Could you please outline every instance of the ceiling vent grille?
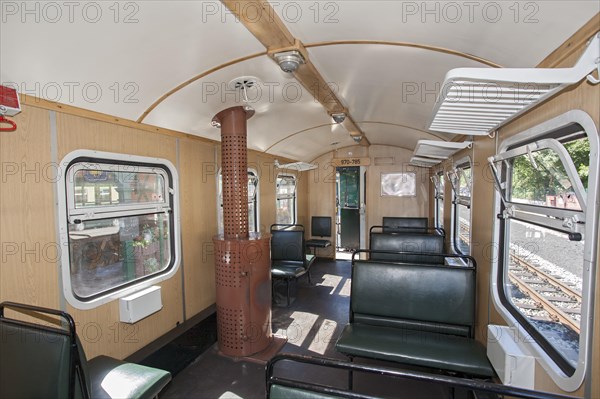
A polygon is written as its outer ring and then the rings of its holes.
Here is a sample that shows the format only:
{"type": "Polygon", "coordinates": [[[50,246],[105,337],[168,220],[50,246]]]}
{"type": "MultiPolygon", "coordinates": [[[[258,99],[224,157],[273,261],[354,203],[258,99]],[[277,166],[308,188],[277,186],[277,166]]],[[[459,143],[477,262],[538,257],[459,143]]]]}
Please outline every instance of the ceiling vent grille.
{"type": "Polygon", "coordinates": [[[597,33],[589,43],[587,48],[574,67],[570,68],[505,68],[501,69],[483,68],[458,68],[448,72],[434,108],[433,118],[428,130],[467,135],[487,135],[531,108],[549,98],[568,86],[577,83],[586,76],[591,83],[596,84],[600,81],[589,74],[596,69],[600,72],[600,33],[597,33]]]}

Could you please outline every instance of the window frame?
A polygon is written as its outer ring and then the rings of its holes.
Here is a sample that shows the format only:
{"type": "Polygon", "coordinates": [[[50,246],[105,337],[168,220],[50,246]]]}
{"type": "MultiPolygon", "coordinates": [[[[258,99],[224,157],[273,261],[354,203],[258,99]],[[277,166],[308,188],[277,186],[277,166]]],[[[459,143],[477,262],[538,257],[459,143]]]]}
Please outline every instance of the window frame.
{"type": "Polygon", "coordinates": [[[472,198],[473,176],[473,165],[469,156],[465,156],[457,161],[452,171],[447,172],[446,176],[451,185],[453,195],[452,196],[451,221],[451,241],[454,252],[463,255],[470,255],[472,249],[471,240],[472,235],[471,231],[472,217],[472,198]],[[458,206],[463,206],[467,208],[470,216],[469,221],[469,249],[468,253],[463,253],[458,245],[460,224],[458,222],[459,210],[458,206]],[[471,170],[471,177],[469,183],[469,197],[460,194],[460,173],[467,168],[471,170]]]}
{"type": "Polygon", "coordinates": [[[297,218],[297,189],[298,179],[295,175],[287,173],[279,173],[276,177],[275,187],[276,189],[276,220],[278,220],[278,216],[277,213],[279,209],[278,201],[292,199],[292,205],[293,211],[291,212],[292,218],[290,222],[284,224],[296,224],[297,218]],[[294,189],[292,194],[286,194],[281,197],[278,190],[279,186],[278,181],[281,178],[291,178],[294,182],[294,189]]]}
{"type": "MultiPolygon", "coordinates": [[[[492,291],[492,300],[496,309],[507,323],[517,331],[515,336],[522,337],[518,343],[536,358],[552,379],[562,389],[571,393],[578,389],[586,376],[590,379],[592,342],[590,317],[593,313],[594,287],[594,273],[597,261],[598,221],[599,208],[598,203],[598,170],[600,163],[597,155],[590,157],[588,189],[581,204],[582,211],[577,211],[516,203],[507,201],[499,191],[498,187],[505,188],[494,172],[495,182],[497,186],[494,195],[494,213],[496,217],[494,225],[494,242],[499,243],[498,256],[492,257],[491,285],[492,291]],[[546,215],[566,217],[573,214],[585,214],[585,226],[572,226],[574,233],[580,228],[585,237],[582,269],[582,299],[579,346],[579,357],[576,366],[569,376],[571,366],[565,368],[566,361],[558,359],[552,352],[559,352],[555,349],[549,349],[545,338],[541,339],[535,330],[514,307],[506,296],[504,289],[505,261],[509,255],[509,246],[504,243],[507,233],[506,210],[517,212],[515,219],[544,226],[551,229],[568,232],[568,226],[560,227],[541,216],[545,220],[540,220],[539,214],[543,211],[546,215]],[[527,214],[533,210],[539,215],[527,214]]],[[[595,124],[588,114],[580,110],[572,110],[515,135],[501,142],[498,148],[496,160],[508,157],[502,153],[513,150],[515,155],[520,148],[565,130],[569,131],[570,126],[577,124],[583,128],[583,133],[587,135],[590,146],[590,154],[598,154],[598,132],[595,124]]],[[[491,166],[495,157],[489,157],[491,166]]]]}
{"type": "Polygon", "coordinates": [[[443,170],[440,170],[431,177],[431,179],[434,185],[434,207],[434,224],[436,228],[440,229],[444,229],[444,222],[443,218],[444,217],[440,218],[440,204],[442,211],[444,206],[444,195],[445,185],[444,174],[443,170]]]}
{"type": "Polygon", "coordinates": [[[62,277],[61,281],[63,293],[68,303],[77,309],[88,310],[142,290],[172,277],[178,271],[181,261],[181,248],[179,194],[179,182],[177,169],[170,161],[166,159],[82,149],[67,154],[60,163],[63,172],[56,180],[58,207],[58,225],[61,251],[60,264],[62,277]],[[170,212],[171,261],[163,271],[136,279],[92,296],[87,300],[78,297],[72,290],[70,249],[68,225],[76,220],[95,220],[148,214],[161,212],[170,212]],[[141,171],[150,171],[164,177],[164,195],[162,201],[103,207],[75,208],[73,199],[69,193],[75,194],[75,186],[73,176],[77,171],[87,169],[79,163],[88,163],[94,165],[121,168],[137,167],[141,171]]]}

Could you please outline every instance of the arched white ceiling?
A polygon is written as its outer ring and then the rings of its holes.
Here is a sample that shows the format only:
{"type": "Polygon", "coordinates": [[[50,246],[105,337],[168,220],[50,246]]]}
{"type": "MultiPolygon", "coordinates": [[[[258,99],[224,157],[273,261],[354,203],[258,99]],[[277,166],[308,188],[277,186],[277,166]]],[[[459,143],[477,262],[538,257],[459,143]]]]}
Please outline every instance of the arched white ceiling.
{"type": "Polygon", "coordinates": [[[203,71],[236,58],[258,52],[265,52],[264,48],[242,24],[234,22],[233,17],[229,16],[230,23],[223,23],[221,18],[205,16],[208,5],[217,3],[186,1],[145,1],[122,3],[115,9],[116,2],[75,2],[71,12],[62,2],[48,2],[56,5],[62,17],[55,22],[55,8],[46,6],[44,2],[15,2],[17,9],[15,15],[3,14],[0,34],[1,55],[0,60],[1,82],[16,82],[21,91],[63,103],[129,119],[135,120],[157,99],[174,87],[203,71]],[[96,96],[98,87],[102,95],[96,96]]]}
{"type": "Polygon", "coordinates": [[[600,3],[596,1],[565,1],[545,0],[532,2],[494,1],[461,2],[441,1],[358,1],[354,0],[328,1],[313,1],[277,0],[270,3],[295,37],[306,43],[342,40],[375,40],[408,42],[452,49],[487,59],[507,67],[534,67],[600,10],[600,3]]]}
{"type": "MultiPolygon", "coordinates": [[[[308,162],[328,150],[354,144],[346,132],[334,125],[321,105],[304,89],[299,97],[293,93],[300,87],[291,75],[284,74],[265,54],[266,48],[218,1],[147,1],[143,2],[78,2],[70,9],[63,3],[28,2],[33,12],[26,13],[22,2],[11,3],[16,9],[5,9],[0,26],[0,82],[15,85],[21,92],[131,120],[142,119],[146,123],[212,139],[218,139],[218,130],[210,127],[210,120],[218,111],[241,102],[224,86],[233,78],[245,75],[257,76],[262,82],[260,97],[251,89],[248,94],[257,114],[249,121],[249,148],[308,162]],[[251,57],[243,62],[233,62],[241,57],[251,57]],[[180,86],[172,95],[165,95],[180,86]]],[[[302,2],[285,0],[270,3],[293,35],[307,45],[311,60],[325,78],[337,87],[336,93],[372,143],[413,148],[418,139],[452,138],[439,132],[433,137],[426,132],[437,90],[447,71],[457,67],[481,67],[486,65],[465,57],[427,49],[377,44],[341,44],[312,46],[317,43],[345,40],[375,40],[418,44],[457,51],[508,67],[533,67],[599,11],[600,1],[480,2],[317,1],[302,2]]]]}

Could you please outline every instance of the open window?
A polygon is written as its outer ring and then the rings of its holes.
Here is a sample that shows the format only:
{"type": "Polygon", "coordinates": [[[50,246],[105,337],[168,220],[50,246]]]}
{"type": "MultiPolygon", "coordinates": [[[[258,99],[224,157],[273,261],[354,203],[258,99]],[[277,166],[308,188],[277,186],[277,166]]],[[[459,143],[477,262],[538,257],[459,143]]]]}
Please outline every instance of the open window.
{"type": "Polygon", "coordinates": [[[63,161],[66,172],[58,182],[59,204],[59,225],[61,234],[63,287],[66,299],[72,306],[82,309],[88,309],[143,288],[172,276],[178,267],[179,251],[178,188],[176,170],[170,162],[162,159],[80,150],[67,155],[63,161]]]}
{"type": "Polygon", "coordinates": [[[454,169],[446,174],[452,187],[453,193],[452,222],[452,241],[454,249],[459,254],[470,255],[471,239],[471,201],[472,183],[471,160],[467,157],[458,161],[454,169]]]}
{"type": "Polygon", "coordinates": [[[276,223],[281,224],[295,224],[297,215],[296,206],[296,191],[297,181],[296,176],[284,174],[279,174],[276,179],[276,223]]]}
{"type": "Polygon", "coordinates": [[[593,247],[597,240],[598,208],[598,134],[592,119],[581,111],[572,111],[517,135],[502,143],[497,154],[489,159],[497,188],[495,241],[499,243],[499,254],[493,266],[493,289],[495,305],[509,324],[517,327],[524,335],[532,338],[524,343],[563,390],[572,391],[578,388],[585,374],[587,356],[589,320],[592,313],[593,273],[596,261],[593,247]]]}

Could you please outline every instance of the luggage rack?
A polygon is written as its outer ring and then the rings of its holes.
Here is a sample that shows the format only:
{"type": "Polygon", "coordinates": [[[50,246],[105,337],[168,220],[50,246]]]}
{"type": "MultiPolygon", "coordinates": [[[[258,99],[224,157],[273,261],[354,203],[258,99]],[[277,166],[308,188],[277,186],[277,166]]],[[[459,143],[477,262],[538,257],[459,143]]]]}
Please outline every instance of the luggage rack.
{"type": "Polygon", "coordinates": [[[428,130],[467,135],[488,135],[509,121],[551,97],[567,87],[580,81],[585,77],[593,84],[600,84],[600,79],[595,78],[590,74],[597,69],[600,76],[600,33],[596,33],[589,43],[587,48],[574,67],[568,68],[504,68],[500,69],[484,68],[459,68],[448,71],[434,108],[433,117],[428,130]]]}

